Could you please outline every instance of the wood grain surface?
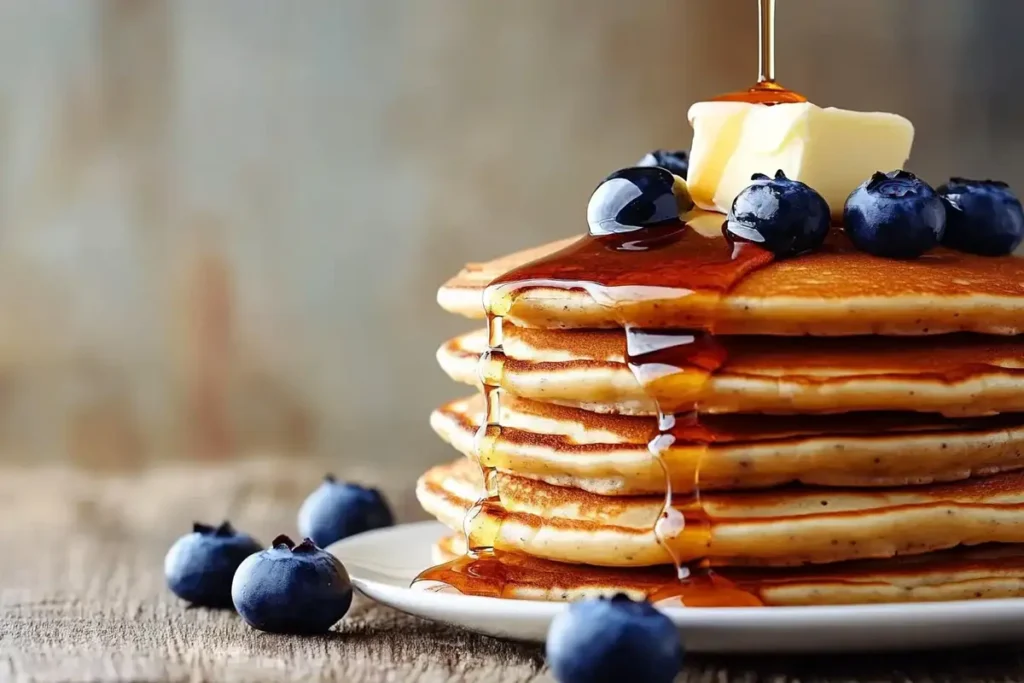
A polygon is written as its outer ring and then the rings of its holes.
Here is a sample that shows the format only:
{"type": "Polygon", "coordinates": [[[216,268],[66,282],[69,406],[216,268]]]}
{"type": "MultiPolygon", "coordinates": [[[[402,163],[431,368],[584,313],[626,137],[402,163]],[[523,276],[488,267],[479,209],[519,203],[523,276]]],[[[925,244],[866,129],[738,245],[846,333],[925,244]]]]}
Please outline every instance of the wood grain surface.
{"type": "MultiPolygon", "coordinates": [[[[250,629],[231,612],[187,608],[164,588],[161,560],[170,543],[196,519],[214,522],[226,516],[264,541],[279,533],[295,533],[295,509],[323,472],[323,462],[279,460],[252,461],[203,467],[193,464],[163,466],[132,475],[93,474],[58,468],[0,469],[0,644],[0,681],[418,681],[501,682],[549,681],[539,647],[495,640],[435,625],[359,599],[347,618],[326,637],[308,638],[267,635],[250,629]]],[[[999,649],[884,656],[739,658],[691,657],[681,680],[723,683],[730,681],[1024,681],[1024,662],[1014,647],[999,649]]]]}

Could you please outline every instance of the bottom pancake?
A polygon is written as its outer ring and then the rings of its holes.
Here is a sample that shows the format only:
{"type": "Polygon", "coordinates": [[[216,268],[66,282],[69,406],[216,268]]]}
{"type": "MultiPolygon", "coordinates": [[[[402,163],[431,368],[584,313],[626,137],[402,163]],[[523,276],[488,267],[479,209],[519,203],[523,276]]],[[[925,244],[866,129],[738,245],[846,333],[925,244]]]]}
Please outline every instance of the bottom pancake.
{"type": "MultiPolygon", "coordinates": [[[[957,546],[990,543],[1024,543],[1024,473],[1018,472],[948,484],[892,489],[829,489],[792,487],[759,492],[711,493],[701,496],[702,511],[710,520],[710,532],[692,521],[664,539],[681,563],[707,558],[719,565],[796,565],[925,553],[957,546]]],[[[616,567],[636,567],[671,564],[672,557],[654,534],[653,526],[665,507],[661,496],[607,497],[501,473],[495,477],[503,511],[483,510],[497,530],[495,548],[563,562],[616,567]]],[[[460,530],[466,513],[482,495],[480,468],[466,459],[429,469],[419,480],[416,493],[423,508],[454,530],[460,530]]],[[[675,499],[674,507],[685,514],[689,499],[675,499]]]]}
{"type": "MultiPolygon", "coordinates": [[[[973,548],[960,548],[915,556],[789,569],[722,568],[716,572],[754,594],[767,606],[800,606],[939,601],[1024,597],[1024,545],[986,545],[973,548]]],[[[513,553],[502,553],[497,557],[503,567],[504,583],[503,598],[564,601],[624,593],[635,599],[647,599],[674,579],[673,571],[666,567],[623,569],[565,564],[513,553]]],[[[465,543],[461,535],[451,535],[434,545],[434,561],[441,564],[465,554],[465,543]]]]}

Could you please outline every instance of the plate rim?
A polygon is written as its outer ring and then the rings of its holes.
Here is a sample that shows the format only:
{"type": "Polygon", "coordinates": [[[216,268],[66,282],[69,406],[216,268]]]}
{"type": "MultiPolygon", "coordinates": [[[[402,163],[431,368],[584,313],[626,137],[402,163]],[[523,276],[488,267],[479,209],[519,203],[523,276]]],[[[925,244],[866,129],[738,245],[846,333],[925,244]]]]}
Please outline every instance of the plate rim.
{"type": "MultiPolygon", "coordinates": [[[[840,621],[842,627],[857,628],[885,619],[889,628],[941,616],[942,620],[983,619],[987,622],[1024,618],[1024,598],[998,598],[1000,599],[867,604],[716,608],[698,607],[658,607],[679,626],[722,627],[741,625],[748,628],[836,626],[840,621]]],[[[443,604],[446,611],[493,609],[499,606],[503,614],[514,616],[553,616],[566,607],[567,602],[498,598],[416,590],[418,602],[443,604]]],[[[414,533],[421,538],[429,533],[432,538],[452,531],[435,519],[406,523],[362,533],[333,544],[327,549],[335,555],[350,548],[377,544],[381,538],[414,533]]],[[[363,594],[375,600],[374,594],[413,591],[411,587],[388,583],[351,574],[353,585],[363,594]]],[[[965,621],[960,621],[959,625],[970,625],[965,621]]]]}

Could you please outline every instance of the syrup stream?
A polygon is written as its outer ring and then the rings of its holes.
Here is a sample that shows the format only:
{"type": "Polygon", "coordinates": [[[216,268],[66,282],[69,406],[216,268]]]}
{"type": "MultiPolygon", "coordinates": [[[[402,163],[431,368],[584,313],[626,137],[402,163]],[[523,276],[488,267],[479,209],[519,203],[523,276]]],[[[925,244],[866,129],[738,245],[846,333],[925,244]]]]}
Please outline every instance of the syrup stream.
{"type": "Polygon", "coordinates": [[[774,29],[775,0],[759,0],[759,71],[758,84],[775,83],[774,29]]]}
{"type": "Polygon", "coordinates": [[[775,0],[758,0],[759,32],[758,79],[755,85],[745,90],[724,94],[713,99],[721,101],[735,101],[769,105],[785,103],[798,103],[807,101],[805,97],[780,85],[775,79],[775,0]]]}

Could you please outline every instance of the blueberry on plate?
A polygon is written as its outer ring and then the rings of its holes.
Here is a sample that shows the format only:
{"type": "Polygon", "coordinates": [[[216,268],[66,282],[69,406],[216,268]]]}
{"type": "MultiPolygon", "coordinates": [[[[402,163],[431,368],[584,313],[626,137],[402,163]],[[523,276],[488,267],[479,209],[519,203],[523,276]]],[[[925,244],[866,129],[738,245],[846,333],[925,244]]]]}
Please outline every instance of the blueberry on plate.
{"type": "Polygon", "coordinates": [[[664,168],[675,175],[685,179],[688,173],[688,152],[684,150],[667,150],[659,149],[645,155],[636,165],[639,167],[648,167],[655,166],[664,168]]]}
{"type": "Polygon", "coordinates": [[[793,256],[820,248],[828,233],[830,225],[830,212],[828,204],[818,192],[800,181],[788,179],[782,170],[778,170],[774,178],[758,173],[752,176],[752,183],[738,194],[733,203],[727,218],[726,231],[734,238],[759,244],[780,258],[793,256]]]}
{"type": "Polygon", "coordinates": [[[298,513],[298,528],[301,536],[311,538],[318,546],[325,547],[337,541],[362,532],[393,525],[394,521],[392,513],[386,501],[377,489],[364,487],[357,484],[337,481],[332,475],[327,475],[321,485],[306,498],[298,513]]]}
{"type": "Polygon", "coordinates": [[[692,208],[693,204],[682,178],[661,167],[627,167],[610,175],[596,188],[588,204],[587,217],[590,233],[597,236],[631,232],[647,227],[667,223],[677,223],[680,214],[692,208]]]}
{"type": "Polygon", "coordinates": [[[887,173],[877,172],[849,195],[844,208],[844,228],[853,243],[858,249],[877,256],[898,259],[912,259],[920,256],[938,244],[945,233],[946,215],[942,200],[930,186],[910,172],[898,170],[887,173]]]}
{"type": "Polygon", "coordinates": [[[251,627],[268,632],[292,634],[323,634],[345,616],[352,602],[353,590],[347,571],[337,558],[318,547],[308,538],[297,545],[286,535],[276,537],[271,547],[245,560],[235,574],[231,590],[231,595],[236,611],[251,627]]]}
{"type": "Polygon", "coordinates": [[[972,180],[954,177],[936,190],[943,200],[946,216],[946,229],[942,244],[954,249],[985,256],[1000,256],[1012,253],[1024,239],[1024,214],[1021,203],[1006,183],[989,180],[972,180]]]}
{"type": "Polygon", "coordinates": [[[643,681],[647,683],[669,683],[675,679],[682,666],[683,649],[677,629],[670,619],[647,602],[635,602],[621,594],[609,599],[593,599],[572,603],[553,620],[547,635],[546,648],[547,661],[554,676],[561,683],[617,683],[623,681],[643,681]]]}
{"type": "Polygon", "coordinates": [[[251,536],[236,531],[226,520],[218,528],[196,522],[193,526],[193,532],[180,537],[172,546],[165,557],[164,570],[167,583],[172,592],[181,598],[195,605],[214,607],[230,607],[232,580],[236,570],[247,557],[261,550],[261,545],[251,536]]]}

